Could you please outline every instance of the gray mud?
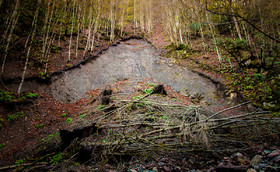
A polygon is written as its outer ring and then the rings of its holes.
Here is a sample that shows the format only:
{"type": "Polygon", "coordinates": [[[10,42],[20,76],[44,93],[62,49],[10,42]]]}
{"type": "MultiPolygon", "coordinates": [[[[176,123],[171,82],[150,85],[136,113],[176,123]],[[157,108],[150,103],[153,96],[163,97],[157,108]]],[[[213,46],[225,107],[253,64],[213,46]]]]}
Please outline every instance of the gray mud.
{"type": "Polygon", "coordinates": [[[126,79],[133,80],[142,80],[145,78],[151,78],[155,81],[171,86],[176,91],[186,95],[188,94],[193,95],[198,93],[202,95],[204,101],[213,104],[219,104],[219,99],[216,93],[216,86],[210,80],[195,73],[188,69],[173,63],[171,59],[162,58],[159,54],[160,52],[153,46],[149,43],[143,40],[132,39],[121,43],[116,46],[112,46],[97,58],[79,67],[62,73],[62,74],[51,77],[51,82],[48,86],[39,84],[34,81],[29,81],[24,84],[24,90],[31,90],[33,89],[51,94],[53,98],[57,99],[58,101],[70,103],[78,100],[86,96],[86,92],[91,90],[100,88],[106,85],[116,83],[114,82],[126,79]]]}

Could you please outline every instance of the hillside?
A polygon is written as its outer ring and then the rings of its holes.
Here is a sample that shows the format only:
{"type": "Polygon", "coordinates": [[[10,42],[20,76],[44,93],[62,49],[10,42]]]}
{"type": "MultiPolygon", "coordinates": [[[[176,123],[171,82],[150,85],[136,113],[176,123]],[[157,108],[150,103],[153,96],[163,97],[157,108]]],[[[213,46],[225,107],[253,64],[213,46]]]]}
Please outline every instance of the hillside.
{"type": "Polygon", "coordinates": [[[268,1],[257,0],[251,3],[240,1],[200,1],[178,0],[174,1],[124,0],[87,1],[81,0],[53,1],[34,0],[1,0],[0,5],[1,51],[0,118],[0,170],[17,171],[204,171],[245,171],[254,170],[275,171],[279,170],[280,155],[279,140],[280,75],[279,40],[279,5],[276,0],[268,1]]]}

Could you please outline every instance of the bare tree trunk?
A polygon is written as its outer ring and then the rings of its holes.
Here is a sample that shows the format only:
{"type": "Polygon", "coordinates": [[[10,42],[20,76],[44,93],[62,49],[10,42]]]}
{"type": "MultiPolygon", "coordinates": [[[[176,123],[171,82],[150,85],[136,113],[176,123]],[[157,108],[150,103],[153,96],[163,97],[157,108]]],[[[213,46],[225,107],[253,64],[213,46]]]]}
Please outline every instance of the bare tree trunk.
{"type": "Polygon", "coordinates": [[[17,0],[15,6],[15,8],[10,18],[9,14],[7,14],[6,20],[4,26],[6,26],[7,24],[6,30],[5,30],[1,41],[3,41],[3,45],[5,44],[5,40],[6,42],[8,38],[7,37],[8,32],[9,34],[10,29],[12,26],[14,22],[16,17],[17,17],[19,5],[19,0],[17,0]]]}
{"type": "Polygon", "coordinates": [[[71,52],[72,40],[74,25],[75,11],[75,6],[76,0],[74,0],[73,9],[72,23],[71,28],[70,40],[69,45],[68,60],[69,63],[71,60],[71,52]]]}
{"type": "Polygon", "coordinates": [[[93,20],[92,17],[92,9],[90,9],[89,19],[88,30],[88,34],[87,41],[83,55],[84,58],[88,50],[88,47],[90,43],[91,33],[91,29],[93,21],[91,20],[93,20]]]}
{"type": "Polygon", "coordinates": [[[46,44],[48,39],[49,25],[50,22],[49,21],[50,5],[50,2],[48,2],[47,12],[44,23],[43,29],[44,33],[43,41],[42,54],[40,62],[41,60],[41,65],[43,62],[43,60],[45,56],[46,44]]]}
{"type": "Polygon", "coordinates": [[[62,31],[63,24],[65,21],[66,14],[67,8],[67,4],[65,1],[65,7],[64,8],[62,20],[60,24],[59,35],[58,41],[58,45],[61,46],[61,41],[60,43],[61,37],[62,32],[61,34],[62,31]]]}
{"type": "Polygon", "coordinates": [[[18,88],[17,94],[19,95],[17,96],[20,96],[21,90],[24,82],[25,76],[27,69],[29,59],[29,55],[32,45],[35,34],[37,27],[37,21],[39,12],[39,8],[41,3],[41,0],[38,0],[37,8],[36,10],[32,24],[32,28],[28,37],[30,37],[31,34],[31,39],[29,43],[29,39],[27,39],[25,45],[25,50],[28,44],[29,44],[26,56],[26,59],[24,68],[22,76],[21,82],[18,88]]]}
{"type": "MultiPolygon", "coordinates": [[[[240,30],[238,23],[238,22],[235,16],[233,16],[233,18],[235,25],[236,29],[239,39],[243,40],[242,39],[242,38],[240,30]]],[[[232,7],[231,10],[233,14],[234,12],[234,11],[232,7]]]]}
{"type": "Polygon", "coordinates": [[[114,42],[113,41],[115,37],[114,33],[115,31],[115,23],[114,8],[114,0],[111,0],[110,3],[110,19],[111,25],[110,38],[110,42],[114,42]]]}
{"type": "Polygon", "coordinates": [[[137,24],[136,11],[136,0],[134,0],[134,21],[133,19],[134,23],[134,35],[135,35],[137,27],[138,27],[137,24]]]}
{"type": "Polygon", "coordinates": [[[78,11],[78,15],[77,13],[78,20],[77,33],[76,48],[76,52],[75,57],[77,60],[78,54],[79,40],[80,32],[80,28],[82,24],[82,22],[80,22],[81,16],[81,8],[79,4],[78,11]]]}
{"type": "Polygon", "coordinates": [[[5,53],[4,59],[2,65],[1,73],[1,77],[3,77],[5,68],[5,64],[7,59],[8,51],[10,43],[12,36],[15,26],[17,23],[20,13],[18,12],[19,0],[17,0],[17,4],[13,13],[16,15],[16,16],[12,22],[12,23],[9,35],[7,39],[7,42],[6,46],[4,54],[5,53]]]}
{"type": "MultiPolygon", "coordinates": [[[[214,31],[212,25],[211,24],[209,25],[211,34],[212,34],[215,46],[218,57],[219,62],[222,63],[222,57],[219,51],[219,48],[218,48],[216,40],[214,31]]],[[[207,22],[210,23],[210,22],[207,12],[206,14],[207,22]]]]}

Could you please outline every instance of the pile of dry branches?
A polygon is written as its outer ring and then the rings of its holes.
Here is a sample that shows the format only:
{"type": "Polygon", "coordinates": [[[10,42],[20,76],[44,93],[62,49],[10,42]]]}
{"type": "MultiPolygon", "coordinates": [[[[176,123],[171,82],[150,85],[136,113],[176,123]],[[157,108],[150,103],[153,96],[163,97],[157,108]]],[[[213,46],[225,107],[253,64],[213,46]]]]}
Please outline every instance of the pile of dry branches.
{"type": "Polygon", "coordinates": [[[278,117],[273,117],[270,112],[257,110],[253,112],[242,114],[235,116],[220,117],[222,113],[247,104],[246,102],[228,109],[212,114],[201,107],[197,106],[188,106],[165,104],[158,103],[147,100],[144,97],[137,100],[129,101],[120,101],[112,106],[102,110],[102,115],[95,119],[101,132],[84,141],[80,144],[85,147],[91,147],[94,155],[101,154],[103,157],[119,155],[146,155],[150,152],[178,152],[209,151],[215,152],[232,151],[236,151],[244,149],[252,142],[260,142],[265,139],[278,137],[280,132],[279,126],[280,120],[278,117]]]}

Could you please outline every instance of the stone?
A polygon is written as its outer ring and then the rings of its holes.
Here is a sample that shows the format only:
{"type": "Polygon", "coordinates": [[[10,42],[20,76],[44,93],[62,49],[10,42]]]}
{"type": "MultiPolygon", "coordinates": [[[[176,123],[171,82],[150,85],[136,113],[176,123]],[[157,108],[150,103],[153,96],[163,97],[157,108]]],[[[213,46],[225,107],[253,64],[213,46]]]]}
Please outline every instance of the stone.
{"type": "Polygon", "coordinates": [[[277,156],[279,157],[277,157],[273,160],[277,163],[279,163],[280,161],[280,155],[277,156]]]}
{"type": "Polygon", "coordinates": [[[269,154],[268,155],[267,157],[270,158],[272,158],[278,155],[280,155],[280,150],[275,150],[269,154]]]}
{"type": "Polygon", "coordinates": [[[164,165],[163,170],[166,172],[170,172],[170,171],[169,167],[165,166],[164,165]]]}
{"type": "Polygon", "coordinates": [[[258,172],[254,169],[251,168],[246,171],[248,172],[258,172]]]}
{"type": "Polygon", "coordinates": [[[130,169],[130,172],[136,172],[138,171],[134,169],[130,169]]]}
{"type": "Polygon", "coordinates": [[[250,163],[249,159],[247,157],[240,153],[237,153],[233,155],[232,158],[234,159],[242,165],[246,165],[250,163]]]}
{"type": "Polygon", "coordinates": [[[255,168],[256,168],[261,164],[263,156],[259,155],[257,155],[253,157],[251,161],[251,165],[255,168]]]}
{"type": "Polygon", "coordinates": [[[157,167],[153,167],[152,169],[154,172],[158,172],[158,171],[157,167]]]}

